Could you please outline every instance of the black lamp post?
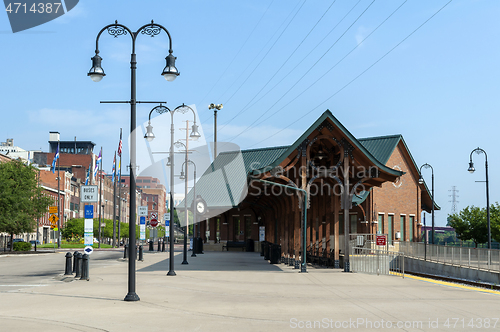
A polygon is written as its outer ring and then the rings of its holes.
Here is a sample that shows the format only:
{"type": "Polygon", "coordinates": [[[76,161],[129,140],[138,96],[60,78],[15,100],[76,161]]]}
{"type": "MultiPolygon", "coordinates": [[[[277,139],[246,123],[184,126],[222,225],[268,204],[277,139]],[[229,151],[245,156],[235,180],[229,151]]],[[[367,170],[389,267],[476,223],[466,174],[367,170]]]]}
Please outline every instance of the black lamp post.
{"type": "Polygon", "coordinates": [[[420,171],[419,184],[423,184],[424,182],[423,178],[421,174],[422,170],[422,168],[431,168],[432,176],[432,185],[431,189],[432,195],[432,217],[431,236],[431,244],[435,244],[434,242],[435,236],[434,238],[435,233],[434,226],[435,228],[434,209],[434,175],[432,166],[430,164],[426,163],[420,167],[420,171]]]}
{"type": "Polygon", "coordinates": [[[135,278],[136,244],[135,234],[136,214],[136,183],[135,179],[136,173],[136,148],[135,144],[136,138],[136,103],[139,103],[136,99],[136,56],[135,49],[136,39],[139,34],[149,35],[153,37],[159,34],[163,29],[169,37],[169,54],[166,58],[166,66],[161,73],[167,81],[173,81],[180,74],[175,65],[175,61],[176,57],[173,56],[172,41],[170,34],[166,28],[153,22],[142,26],[136,32],[132,32],[129,28],[116,22],[106,26],[97,34],[95,55],[92,59],[93,64],[88,74],[94,82],[99,82],[105,75],[104,71],[101,66],[102,59],[99,55],[98,41],[101,35],[105,30],[115,38],[121,35],[130,35],[132,42],[131,63],[131,100],[126,102],[131,104],[130,149],[130,198],[129,221],[129,238],[128,285],[128,293],[124,300],[127,301],[136,301],[140,300],[139,296],[136,294],[135,287],[136,282],[135,278]]]}
{"type": "Polygon", "coordinates": [[[174,230],[173,226],[174,220],[174,148],[174,113],[177,112],[185,114],[189,110],[193,111],[194,122],[190,136],[191,137],[196,139],[202,136],[198,133],[198,127],[196,124],[196,115],[194,110],[190,107],[184,104],[182,104],[173,110],[161,105],[152,109],[149,115],[148,127],[146,127],[147,131],[144,137],[150,142],[155,138],[155,136],[152,130],[153,128],[151,124],[151,113],[156,110],[159,114],[169,111],[171,115],[171,143],[169,155],[170,171],[170,223],[169,227],[170,237],[170,247],[169,272],[166,274],[170,276],[175,276],[176,274],[174,270],[174,230]]]}
{"type": "Polygon", "coordinates": [[[472,158],[473,153],[475,152],[478,154],[484,153],[485,157],[485,162],[486,180],[484,181],[475,181],[478,182],[486,182],[486,196],[487,212],[487,216],[488,238],[488,249],[491,249],[491,237],[490,216],[489,194],[488,166],[487,157],[487,156],[486,152],[482,149],[478,147],[471,152],[470,157],[470,161],[468,171],[472,174],[475,170],[472,158]]]}
{"type": "MultiPolygon", "coordinates": [[[[194,179],[193,190],[193,224],[193,244],[192,253],[191,257],[197,257],[196,252],[196,227],[200,227],[195,223],[197,223],[196,198],[196,165],[193,161],[189,160],[188,159],[186,164],[186,162],[183,163],[182,167],[183,169],[186,165],[186,175],[187,173],[187,163],[191,163],[194,167],[194,175],[193,181],[194,179]]],[[[184,173],[184,171],[181,171],[180,180],[184,179],[187,183],[187,177],[184,173]]],[[[185,198],[186,213],[187,215],[187,195],[185,198]]]]}
{"type": "Polygon", "coordinates": [[[214,111],[214,151],[213,160],[214,158],[214,161],[217,156],[217,112],[223,108],[223,104],[213,104],[213,103],[209,105],[209,110],[213,109],[214,111]]]}

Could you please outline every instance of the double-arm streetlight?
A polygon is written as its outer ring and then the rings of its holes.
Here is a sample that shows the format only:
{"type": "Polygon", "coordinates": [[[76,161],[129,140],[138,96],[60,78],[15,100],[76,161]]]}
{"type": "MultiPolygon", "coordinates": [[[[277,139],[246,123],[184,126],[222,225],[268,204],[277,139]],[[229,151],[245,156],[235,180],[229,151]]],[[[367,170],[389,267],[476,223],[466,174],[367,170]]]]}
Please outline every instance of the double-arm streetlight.
{"type": "Polygon", "coordinates": [[[470,157],[470,161],[468,171],[472,174],[475,170],[472,158],[473,153],[475,152],[478,154],[484,153],[485,157],[485,162],[486,180],[484,181],[475,181],[478,182],[486,182],[486,196],[487,212],[487,216],[488,238],[488,249],[491,249],[491,237],[490,216],[489,195],[489,190],[488,169],[487,155],[484,150],[478,147],[471,152],[470,157]]]}
{"type": "Polygon", "coordinates": [[[135,49],[136,39],[139,34],[147,35],[153,37],[159,34],[162,30],[165,31],[169,39],[169,54],[166,58],[166,66],[161,73],[167,81],[173,81],[180,74],[175,65],[175,61],[176,57],[173,56],[172,41],[169,31],[164,27],[151,21],[151,23],[144,25],[134,32],[124,25],[118,24],[116,20],[115,23],[106,26],[97,34],[95,55],[92,59],[92,67],[87,75],[95,82],[99,82],[105,75],[101,65],[102,58],[99,55],[99,51],[98,44],[101,34],[106,31],[115,38],[122,35],[130,35],[132,43],[131,62],[131,99],[125,103],[130,103],[131,107],[130,146],[130,188],[129,233],[129,238],[128,285],[128,293],[124,300],[127,301],[136,301],[140,300],[135,291],[135,281],[136,241],[135,237],[136,211],[136,183],[135,179],[136,171],[136,104],[140,102],[136,100],[136,73],[137,65],[135,49]]]}
{"type": "MultiPolygon", "coordinates": [[[[194,117],[194,122],[192,126],[192,131],[189,136],[192,138],[197,139],[202,136],[198,131],[198,127],[196,124],[196,113],[192,108],[184,104],[183,104],[172,110],[165,106],[158,106],[152,109],[149,115],[148,127],[146,127],[147,131],[144,137],[147,141],[151,142],[155,137],[151,123],[151,115],[153,111],[160,113],[170,112],[171,118],[171,143],[169,155],[170,169],[170,223],[169,227],[170,235],[170,249],[169,270],[167,275],[171,276],[175,276],[176,274],[174,270],[174,230],[173,226],[174,220],[174,147],[174,135],[175,131],[174,124],[174,114],[178,112],[183,114],[191,110],[194,117]]],[[[187,154],[187,147],[186,152],[187,154]]]]}
{"type": "Polygon", "coordinates": [[[424,184],[424,181],[422,175],[422,168],[430,168],[432,173],[432,185],[431,189],[432,201],[432,217],[431,236],[431,244],[435,244],[434,241],[435,230],[434,229],[435,225],[434,220],[435,222],[434,215],[434,177],[433,168],[430,164],[426,163],[420,167],[420,171],[419,184],[424,184]]]}
{"type": "MultiPolygon", "coordinates": [[[[186,171],[181,171],[180,177],[179,177],[181,180],[185,180],[186,186],[187,189],[187,183],[188,179],[187,178],[188,166],[187,168],[188,163],[191,163],[194,167],[194,176],[193,181],[194,179],[193,190],[193,204],[192,202],[193,208],[193,244],[192,253],[191,257],[197,257],[196,254],[196,231],[195,231],[197,226],[196,224],[197,220],[196,205],[196,165],[193,161],[189,160],[186,160],[182,165],[181,170],[185,167],[186,171]]],[[[187,216],[188,211],[187,198],[187,194],[186,192],[185,203],[185,212],[187,216]]]]}

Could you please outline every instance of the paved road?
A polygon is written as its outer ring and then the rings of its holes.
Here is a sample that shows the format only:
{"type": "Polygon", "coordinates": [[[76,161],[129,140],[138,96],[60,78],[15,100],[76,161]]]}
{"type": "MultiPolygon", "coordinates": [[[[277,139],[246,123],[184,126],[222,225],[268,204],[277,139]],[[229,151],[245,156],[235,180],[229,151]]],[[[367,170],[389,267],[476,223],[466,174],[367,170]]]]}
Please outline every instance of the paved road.
{"type": "MultiPolygon", "coordinates": [[[[54,253],[19,255],[20,254],[6,255],[4,254],[0,255],[0,292],[17,290],[35,287],[44,287],[48,285],[59,283],[61,273],[64,273],[65,265],[65,254],[73,251],[67,250],[54,253]]],[[[117,260],[123,256],[122,251],[94,251],[91,256],[92,266],[104,266],[108,265],[119,264],[117,260]]]]}
{"type": "Polygon", "coordinates": [[[64,253],[38,256],[0,258],[0,269],[3,283],[10,283],[4,290],[0,289],[0,331],[102,331],[240,331],[343,330],[379,331],[457,331],[500,330],[500,292],[451,285],[419,278],[369,275],[358,273],[344,273],[339,270],[309,268],[308,273],[300,273],[289,266],[268,264],[258,253],[232,252],[208,252],[195,258],[188,257],[189,265],[181,265],[182,257],[180,252],[176,253],[175,263],[176,277],[166,276],[169,267],[168,253],[146,252],[143,262],[137,262],[137,293],[141,300],[137,302],[126,302],[128,265],[122,258],[122,252],[94,251],[90,269],[90,281],[80,281],[70,277],[71,282],[63,282],[60,275],[55,276],[54,268],[63,273],[64,253]],[[43,286],[22,286],[29,283],[43,286]],[[2,272],[6,270],[13,270],[9,275],[2,272]]]}

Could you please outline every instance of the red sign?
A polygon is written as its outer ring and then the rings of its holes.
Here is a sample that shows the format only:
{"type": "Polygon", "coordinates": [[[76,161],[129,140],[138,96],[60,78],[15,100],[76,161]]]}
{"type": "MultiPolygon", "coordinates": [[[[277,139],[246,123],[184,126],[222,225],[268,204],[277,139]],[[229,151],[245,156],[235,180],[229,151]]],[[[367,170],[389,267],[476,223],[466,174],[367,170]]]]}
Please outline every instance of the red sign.
{"type": "Polygon", "coordinates": [[[376,238],[376,244],[380,246],[385,246],[386,244],[386,239],[385,235],[377,235],[376,238]]]}
{"type": "Polygon", "coordinates": [[[158,224],[158,219],[157,221],[158,216],[156,212],[151,212],[151,217],[150,224],[152,227],[156,227],[158,224]]]}

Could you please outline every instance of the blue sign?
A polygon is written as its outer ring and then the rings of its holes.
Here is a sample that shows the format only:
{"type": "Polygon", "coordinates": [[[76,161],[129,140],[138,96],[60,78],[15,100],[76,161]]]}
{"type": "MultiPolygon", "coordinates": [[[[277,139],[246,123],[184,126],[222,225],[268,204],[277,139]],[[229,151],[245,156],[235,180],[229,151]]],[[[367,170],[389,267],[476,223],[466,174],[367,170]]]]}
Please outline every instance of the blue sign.
{"type": "Polygon", "coordinates": [[[146,220],[145,216],[141,216],[140,219],[140,225],[145,225],[146,221],[146,220]]]}
{"type": "Polygon", "coordinates": [[[85,219],[92,219],[94,215],[93,210],[93,206],[91,205],[85,205],[85,219]]]}
{"type": "Polygon", "coordinates": [[[165,226],[168,227],[169,227],[170,220],[166,220],[165,222],[165,226]]]}

